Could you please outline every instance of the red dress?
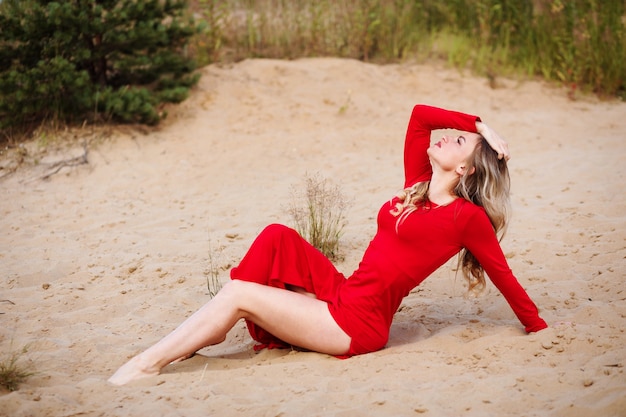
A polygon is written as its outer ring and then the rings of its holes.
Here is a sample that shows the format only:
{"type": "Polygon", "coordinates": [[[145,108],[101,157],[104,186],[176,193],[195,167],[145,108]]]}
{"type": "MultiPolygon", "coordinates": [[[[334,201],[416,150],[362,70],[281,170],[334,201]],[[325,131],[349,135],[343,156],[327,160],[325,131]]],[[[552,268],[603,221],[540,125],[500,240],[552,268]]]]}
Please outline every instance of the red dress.
{"type": "MultiPolygon", "coordinates": [[[[468,249],[478,260],[491,280],[504,296],[528,333],[548,327],[539,316],[537,308],[515,277],[507,263],[492,226],[483,208],[461,198],[446,206],[435,205],[412,212],[396,229],[397,217],[390,212],[398,198],[394,198],[383,205],[378,214],[378,230],[368,247],[356,271],[347,279],[335,268],[329,260],[307,242],[294,230],[281,225],[271,225],[262,231],[238,266],[232,269],[231,278],[255,282],[281,288],[288,284],[304,288],[328,304],[329,311],[339,325],[352,339],[348,356],[380,350],[387,342],[392,320],[403,298],[433,272],[463,248],[468,249]]],[[[476,132],[475,123],[478,117],[418,104],[413,110],[407,130],[404,155],[405,173],[405,188],[430,179],[432,171],[426,151],[430,145],[431,130],[447,128],[476,132]]],[[[249,321],[250,336],[261,343],[260,347],[280,347],[288,345],[249,321]]]]}

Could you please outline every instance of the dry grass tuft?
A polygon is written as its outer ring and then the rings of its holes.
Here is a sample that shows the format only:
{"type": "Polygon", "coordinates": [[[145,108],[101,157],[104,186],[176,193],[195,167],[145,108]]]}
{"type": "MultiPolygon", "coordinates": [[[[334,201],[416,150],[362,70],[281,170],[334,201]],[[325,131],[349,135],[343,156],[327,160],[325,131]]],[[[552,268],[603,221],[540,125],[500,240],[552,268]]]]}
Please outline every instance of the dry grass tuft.
{"type": "Polygon", "coordinates": [[[213,298],[221,289],[223,285],[220,276],[220,271],[225,268],[220,268],[218,261],[224,247],[219,245],[217,251],[214,250],[210,241],[209,240],[208,259],[209,266],[204,273],[206,277],[207,281],[207,289],[208,289],[210,298],[213,298]]]}
{"type": "Polygon", "coordinates": [[[331,260],[342,260],[339,250],[339,241],[346,223],[344,214],[347,207],[347,201],[339,186],[332,184],[329,180],[322,178],[318,175],[307,175],[304,182],[304,188],[296,186],[292,187],[292,198],[290,204],[289,211],[295,223],[295,228],[308,242],[319,250],[331,260]]]}
{"type": "Polygon", "coordinates": [[[9,352],[0,362],[0,385],[10,391],[14,391],[18,389],[20,384],[24,382],[29,377],[36,373],[31,369],[33,363],[24,364],[21,360],[24,354],[26,354],[28,350],[28,346],[24,346],[21,350],[9,352]]]}

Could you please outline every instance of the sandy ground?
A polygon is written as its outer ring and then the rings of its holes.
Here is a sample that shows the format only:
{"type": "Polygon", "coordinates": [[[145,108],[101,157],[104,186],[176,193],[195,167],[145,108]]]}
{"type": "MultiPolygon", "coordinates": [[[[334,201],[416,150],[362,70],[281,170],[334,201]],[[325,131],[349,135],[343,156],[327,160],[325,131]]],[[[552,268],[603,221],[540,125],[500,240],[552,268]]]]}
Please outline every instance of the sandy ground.
{"type": "Polygon", "coordinates": [[[15,392],[0,391],[0,415],[15,416],[462,416],[626,416],[626,290],[626,199],[624,195],[626,104],[583,97],[572,102],[564,91],[536,82],[499,81],[499,88],[491,89],[486,80],[433,65],[374,65],[340,59],[308,59],[295,61],[253,60],[226,67],[208,66],[190,100],[171,110],[167,121],[154,131],[121,130],[109,138],[89,142],[89,163],[64,169],[44,180],[55,162],[83,153],[80,136],[60,153],[49,152],[35,166],[26,166],[0,179],[0,280],[0,346],[4,355],[28,345],[30,350],[20,359],[37,372],[15,392]],[[510,144],[514,218],[502,246],[515,273],[552,328],[528,336],[493,285],[478,299],[466,299],[462,277],[455,278],[452,264],[446,265],[407,297],[396,317],[388,347],[380,352],[342,360],[316,353],[277,350],[256,352],[242,322],[236,326],[224,342],[187,361],[167,367],[161,375],[122,387],[111,387],[105,380],[127,359],[158,340],[209,299],[206,279],[218,268],[222,282],[260,230],[270,222],[293,224],[287,209],[295,188],[315,172],[340,185],[349,201],[348,222],[342,242],[345,258],[337,268],[351,274],[375,229],[374,218],[381,203],[395,194],[402,183],[402,147],[408,115],[417,102],[478,114],[505,137],[510,144]]]}

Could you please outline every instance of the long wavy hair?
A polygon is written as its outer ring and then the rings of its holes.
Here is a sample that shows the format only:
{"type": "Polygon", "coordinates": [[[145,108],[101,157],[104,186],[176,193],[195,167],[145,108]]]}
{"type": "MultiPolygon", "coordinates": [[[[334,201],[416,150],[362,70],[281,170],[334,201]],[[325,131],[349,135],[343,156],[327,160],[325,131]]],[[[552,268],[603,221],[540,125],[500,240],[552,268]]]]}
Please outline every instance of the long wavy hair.
{"type": "MultiPolygon", "coordinates": [[[[485,139],[481,137],[477,144],[466,165],[466,172],[471,173],[462,176],[453,191],[456,196],[463,198],[478,206],[483,207],[500,241],[503,238],[507,228],[510,211],[510,178],[505,158],[498,159],[495,151],[493,151],[485,139]]],[[[417,183],[409,188],[402,190],[397,196],[399,200],[391,210],[392,214],[397,217],[396,224],[396,230],[409,214],[421,207],[426,207],[428,200],[428,193],[430,181],[417,183]]],[[[486,286],[483,268],[471,252],[464,248],[459,253],[457,269],[462,271],[465,278],[468,282],[468,293],[479,294],[486,286]]]]}

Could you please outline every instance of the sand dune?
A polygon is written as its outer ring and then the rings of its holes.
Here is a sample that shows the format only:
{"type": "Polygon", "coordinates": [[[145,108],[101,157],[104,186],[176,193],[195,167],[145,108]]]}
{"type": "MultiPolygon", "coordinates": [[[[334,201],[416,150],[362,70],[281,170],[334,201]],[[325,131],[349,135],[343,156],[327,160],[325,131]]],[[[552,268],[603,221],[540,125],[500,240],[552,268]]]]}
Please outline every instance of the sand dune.
{"type": "Polygon", "coordinates": [[[14,392],[0,394],[0,415],[13,416],[418,416],[626,416],[625,346],[626,200],[624,195],[626,103],[584,97],[572,102],[563,91],[539,82],[503,80],[492,90],[486,80],[435,65],[373,65],[342,59],[306,59],[294,61],[250,60],[230,66],[208,66],[191,98],[172,110],[160,128],[142,133],[128,128],[90,145],[89,164],[64,168],[46,180],[40,179],[53,161],[82,153],[79,137],[74,146],[0,179],[0,259],[2,285],[0,309],[2,352],[27,345],[36,374],[14,392]],[[528,336],[493,285],[478,299],[465,299],[462,280],[448,264],[411,293],[398,312],[387,349],[343,361],[316,353],[275,350],[256,353],[243,324],[236,325],[224,344],[205,350],[190,360],[166,368],[162,375],[122,387],[109,386],[105,380],[128,358],[151,345],[208,300],[207,273],[217,265],[223,281],[259,231],[269,222],[292,223],[286,209],[294,188],[309,174],[317,173],[338,183],[350,201],[340,271],[352,272],[375,229],[374,218],[380,205],[402,186],[402,146],[408,115],[417,102],[478,114],[508,140],[512,152],[513,220],[502,246],[517,277],[540,308],[551,328],[528,336]]]}

